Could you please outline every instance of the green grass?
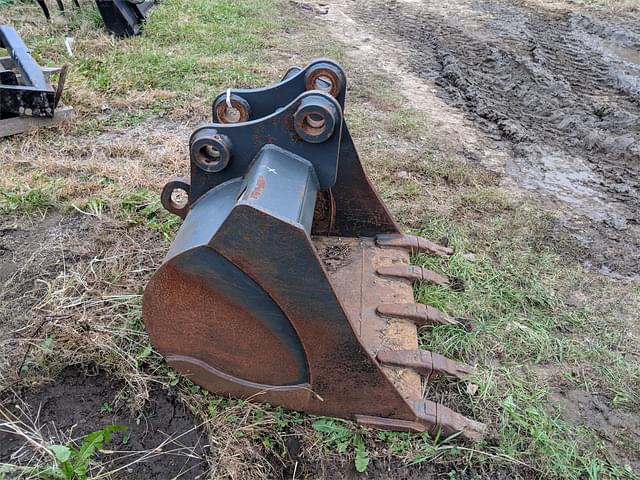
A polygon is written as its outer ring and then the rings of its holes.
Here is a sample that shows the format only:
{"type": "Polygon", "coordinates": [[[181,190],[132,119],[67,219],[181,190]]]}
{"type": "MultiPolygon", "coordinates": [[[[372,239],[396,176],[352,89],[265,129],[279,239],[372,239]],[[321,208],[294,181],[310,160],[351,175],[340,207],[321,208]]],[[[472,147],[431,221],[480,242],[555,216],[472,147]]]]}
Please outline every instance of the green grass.
{"type": "Polygon", "coordinates": [[[157,231],[168,241],[173,237],[180,224],[180,219],[163,208],[158,194],[143,187],[125,188],[106,179],[99,179],[97,189],[93,177],[45,177],[37,173],[24,175],[15,170],[9,170],[7,179],[16,179],[14,183],[9,187],[0,187],[0,213],[26,216],[37,215],[44,215],[51,210],[68,211],[98,218],[105,216],[118,218],[133,226],[140,225],[147,229],[157,231]],[[93,188],[94,194],[88,197],[83,196],[84,189],[93,188]],[[79,192],[74,192],[70,185],[74,185],[79,192]]]}
{"type": "Polygon", "coordinates": [[[350,423],[340,419],[324,418],[318,418],[312,425],[314,429],[322,434],[324,443],[335,448],[337,452],[343,454],[349,450],[353,451],[354,465],[357,471],[361,473],[366,471],[370,461],[369,453],[363,439],[363,433],[348,427],[350,423]]]}
{"type": "Polygon", "coordinates": [[[134,92],[152,92],[146,106],[156,113],[203,98],[210,99],[224,88],[249,85],[263,79],[260,73],[262,67],[260,54],[270,43],[270,31],[277,26],[276,1],[241,0],[230,2],[219,0],[193,0],[186,2],[175,0],[165,0],[153,10],[142,35],[122,40],[113,40],[102,32],[102,21],[96,6],[85,2],[81,11],[68,15],[67,26],[51,26],[58,34],[27,33],[24,37],[36,59],[48,64],[69,62],[64,45],[58,39],[59,34],[75,36],[74,51],[66,89],[71,101],[77,105],[92,99],[82,97],[83,92],[89,91],[108,99],[126,100],[134,92]],[[167,98],[154,98],[153,91],[168,91],[178,95],[167,98]]]}
{"type": "MultiPolygon", "coordinates": [[[[95,461],[96,454],[111,442],[113,434],[127,430],[127,426],[113,425],[108,425],[101,429],[85,435],[79,445],[71,441],[66,444],[39,444],[39,448],[48,455],[45,463],[53,463],[46,466],[17,466],[9,464],[0,464],[0,479],[21,478],[48,480],[88,480],[89,476],[90,464],[95,461]]],[[[15,431],[27,434],[31,432],[22,432],[20,423],[12,424],[15,431]]]]}
{"type": "Polygon", "coordinates": [[[82,439],[82,444],[78,447],[70,445],[51,445],[47,447],[54,455],[56,465],[49,470],[39,474],[44,478],[72,480],[84,480],[88,478],[89,466],[92,458],[98,451],[111,442],[112,434],[118,432],[126,430],[126,426],[110,425],[87,435],[82,439]]]}
{"type": "MultiPolygon", "coordinates": [[[[530,372],[530,367],[552,365],[561,370],[576,364],[608,365],[616,371],[606,376],[596,372],[586,381],[616,392],[613,404],[637,408],[638,365],[624,361],[622,348],[610,342],[609,336],[589,335],[597,326],[598,318],[594,318],[588,306],[577,308],[565,304],[560,293],[567,279],[584,275],[580,268],[564,266],[560,257],[550,249],[533,251],[505,236],[490,248],[497,254],[494,258],[480,254],[468,259],[464,255],[472,246],[461,229],[443,220],[434,219],[419,232],[430,238],[446,238],[457,253],[450,260],[420,255],[414,262],[463,281],[464,291],[454,291],[450,288],[425,285],[417,286],[415,294],[417,301],[434,306],[470,324],[471,328],[443,327],[421,330],[422,347],[478,365],[479,373],[471,379],[478,384],[480,393],[475,396],[459,395],[460,407],[469,409],[473,418],[482,418],[498,431],[498,445],[487,450],[530,465],[546,478],[582,478],[590,472],[599,472],[595,478],[632,478],[628,470],[607,460],[605,449],[594,456],[593,447],[599,443],[595,434],[589,428],[564,422],[549,400],[549,386],[530,372]],[[583,346],[584,333],[589,336],[589,349],[583,346]]],[[[616,328],[613,321],[606,328],[616,328]]]]}
{"type": "Polygon", "coordinates": [[[163,235],[166,240],[170,240],[174,235],[181,223],[180,218],[166,211],[162,206],[156,193],[143,189],[138,189],[124,195],[121,205],[122,210],[129,222],[133,225],[144,225],[146,228],[159,231],[163,235]]]}
{"type": "Polygon", "coordinates": [[[34,214],[44,214],[49,210],[58,205],[63,196],[63,182],[59,179],[50,180],[37,175],[31,179],[30,183],[21,184],[20,183],[5,187],[0,187],[0,213],[25,215],[34,214]]]}
{"type": "MultiPolygon", "coordinates": [[[[464,282],[464,291],[420,284],[415,290],[416,301],[434,306],[461,320],[464,326],[424,328],[419,332],[422,347],[477,366],[478,371],[466,384],[440,380],[431,386],[427,395],[444,393],[454,407],[469,417],[488,423],[496,438],[453,454],[415,436],[392,434],[373,451],[389,451],[389,440],[400,445],[401,456],[413,456],[416,461],[443,463],[458,469],[470,466],[494,477],[496,467],[516,468],[513,476],[541,478],[638,478],[601,438],[602,433],[581,421],[564,421],[565,413],[552,398],[560,389],[585,391],[621,414],[631,415],[639,410],[640,366],[628,352],[636,350],[623,315],[608,299],[618,298],[621,304],[637,305],[639,295],[625,293],[630,287],[592,275],[564,252],[571,252],[571,245],[554,232],[554,215],[496,185],[496,176],[486,170],[451,159],[432,135],[427,115],[404,106],[389,93],[394,84],[369,76],[366,95],[348,113],[350,128],[377,186],[400,220],[422,236],[451,245],[457,253],[449,259],[419,255],[413,262],[464,282]],[[579,292],[586,300],[577,306],[566,302],[573,292],[579,292]],[[552,371],[552,381],[537,372],[552,371]]],[[[639,446],[632,432],[619,430],[616,446],[632,459],[639,446]]]]}

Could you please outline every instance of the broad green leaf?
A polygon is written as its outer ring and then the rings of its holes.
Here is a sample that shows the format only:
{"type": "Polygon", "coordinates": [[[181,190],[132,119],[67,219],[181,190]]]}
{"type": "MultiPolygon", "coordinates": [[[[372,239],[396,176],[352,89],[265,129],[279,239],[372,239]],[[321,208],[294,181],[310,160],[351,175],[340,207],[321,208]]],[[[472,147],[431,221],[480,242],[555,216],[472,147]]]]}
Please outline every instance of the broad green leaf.
{"type": "Polygon", "coordinates": [[[139,353],[138,351],[137,358],[139,359],[143,359],[148,357],[152,352],[152,347],[149,345],[145,346],[139,353]]]}
{"type": "Polygon", "coordinates": [[[329,433],[338,434],[341,436],[349,433],[348,429],[331,419],[326,419],[322,418],[315,421],[312,425],[314,429],[320,432],[325,433],[329,433]]]}
{"type": "Polygon", "coordinates": [[[360,449],[359,447],[356,451],[355,460],[355,466],[357,471],[361,473],[365,472],[367,468],[370,460],[368,452],[366,448],[360,449]]]}
{"type": "Polygon", "coordinates": [[[70,459],[72,451],[69,447],[62,445],[52,445],[48,448],[53,454],[55,458],[58,463],[62,463],[66,462],[70,459]]]}
{"type": "Polygon", "coordinates": [[[359,435],[353,435],[352,442],[355,448],[355,466],[357,471],[361,473],[367,470],[369,462],[369,454],[365,444],[361,436],[359,435]]]}

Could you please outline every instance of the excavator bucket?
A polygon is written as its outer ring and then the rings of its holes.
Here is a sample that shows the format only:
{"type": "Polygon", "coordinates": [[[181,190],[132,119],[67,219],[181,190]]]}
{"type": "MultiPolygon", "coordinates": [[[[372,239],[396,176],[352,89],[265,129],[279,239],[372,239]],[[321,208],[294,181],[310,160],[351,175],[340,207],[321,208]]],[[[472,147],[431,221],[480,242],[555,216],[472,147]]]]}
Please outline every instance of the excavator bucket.
{"type": "Polygon", "coordinates": [[[190,138],[191,179],[174,178],[164,187],[161,198],[165,209],[185,219],[163,263],[150,282],[144,294],[143,318],[153,344],[173,368],[209,391],[322,415],[347,417],[369,427],[447,435],[460,432],[462,437],[475,440],[482,436],[485,426],[422,396],[421,378],[442,375],[463,378],[472,369],[435,353],[419,349],[417,327],[455,324],[455,320],[431,307],[414,303],[412,281],[448,284],[448,278],[410,264],[410,255],[421,252],[447,257],[454,252],[422,238],[403,234],[366,176],[343,117],[347,77],[341,67],[331,60],[319,59],[304,68],[291,68],[280,83],[261,89],[236,89],[223,92],[213,103],[213,123],[198,128],[190,138]]]}

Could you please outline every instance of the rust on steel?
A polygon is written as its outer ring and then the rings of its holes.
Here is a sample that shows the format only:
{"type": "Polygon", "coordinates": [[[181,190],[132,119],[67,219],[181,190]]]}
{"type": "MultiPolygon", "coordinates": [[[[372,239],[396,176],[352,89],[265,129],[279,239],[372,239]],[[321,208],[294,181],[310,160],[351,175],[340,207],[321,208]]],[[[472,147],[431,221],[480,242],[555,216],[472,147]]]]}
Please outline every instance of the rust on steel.
{"type": "Polygon", "coordinates": [[[444,375],[456,377],[462,379],[468,374],[473,372],[473,368],[469,366],[456,362],[445,357],[427,350],[416,349],[414,350],[387,350],[379,351],[376,358],[383,364],[414,369],[422,375],[429,377],[433,375],[444,375]]]}
{"type": "Polygon", "coordinates": [[[422,253],[426,253],[438,256],[447,257],[453,255],[453,249],[439,245],[424,238],[412,235],[396,234],[381,234],[376,236],[376,244],[382,247],[399,247],[409,249],[412,254],[422,253]]]}
{"type": "Polygon", "coordinates": [[[411,321],[419,327],[433,325],[455,325],[460,323],[458,321],[430,306],[416,303],[390,303],[379,305],[376,310],[380,314],[386,316],[404,319],[411,321]]]}
{"type": "MultiPolygon", "coordinates": [[[[412,286],[407,282],[400,282],[393,278],[383,278],[376,275],[376,270],[379,266],[400,262],[408,262],[410,256],[406,250],[399,248],[378,248],[372,239],[362,239],[331,237],[315,237],[314,245],[322,258],[330,257],[326,260],[331,262],[332,252],[341,252],[328,268],[328,277],[350,320],[352,329],[357,332],[360,340],[371,356],[375,356],[376,352],[387,349],[418,349],[417,329],[415,324],[403,321],[392,322],[376,313],[376,308],[380,302],[410,302],[414,300],[412,286]],[[336,260],[338,265],[332,266],[336,260]]],[[[420,374],[410,369],[401,369],[382,366],[382,370],[392,381],[404,398],[420,398],[422,392],[420,374]]]]}
{"type": "Polygon", "coordinates": [[[472,420],[454,411],[443,405],[427,400],[417,400],[412,402],[415,411],[420,419],[434,426],[430,432],[433,436],[439,432],[445,435],[451,435],[461,431],[461,437],[475,441],[483,438],[486,431],[486,425],[482,423],[472,420]]]}
{"type": "Polygon", "coordinates": [[[479,440],[484,437],[487,427],[484,423],[477,422],[466,417],[441,404],[426,400],[416,400],[411,402],[418,417],[418,421],[401,421],[388,418],[365,415],[356,415],[356,421],[361,425],[366,427],[405,432],[413,432],[418,431],[427,432],[433,435],[442,434],[446,436],[459,432],[462,438],[474,441],[479,440]]]}
{"type": "Polygon", "coordinates": [[[186,195],[188,195],[190,188],[190,183],[188,179],[181,177],[173,177],[164,187],[161,193],[161,202],[164,208],[170,212],[184,219],[188,212],[189,209],[188,202],[181,206],[174,201],[173,196],[174,192],[181,191],[186,195]]]}
{"type": "Polygon", "coordinates": [[[229,101],[231,108],[229,108],[228,102],[220,102],[215,106],[217,118],[221,120],[222,123],[232,123],[245,122],[250,119],[250,113],[246,107],[242,103],[232,97],[229,101]]]}
{"type": "Polygon", "coordinates": [[[402,421],[381,417],[362,415],[356,415],[356,422],[366,427],[388,430],[412,432],[419,431],[427,432],[433,435],[441,435],[448,436],[460,432],[461,437],[468,440],[475,441],[482,439],[486,432],[486,425],[468,418],[441,404],[427,400],[415,400],[410,402],[417,415],[417,421],[402,421]]]}
{"type": "Polygon", "coordinates": [[[305,80],[305,86],[307,90],[314,90],[319,89],[324,90],[331,94],[332,96],[337,97],[342,89],[344,81],[338,69],[334,68],[329,64],[319,64],[307,73],[305,80]]]}
{"type": "Polygon", "coordinates": [[[388,266],[378,268],[377,272],[379,275],[403,278],[412,281],[423,281],[443,286],[449,285],[449,279],[430,270],[419,266],[411,265],[398,264],[394,265],[388,266]]]}

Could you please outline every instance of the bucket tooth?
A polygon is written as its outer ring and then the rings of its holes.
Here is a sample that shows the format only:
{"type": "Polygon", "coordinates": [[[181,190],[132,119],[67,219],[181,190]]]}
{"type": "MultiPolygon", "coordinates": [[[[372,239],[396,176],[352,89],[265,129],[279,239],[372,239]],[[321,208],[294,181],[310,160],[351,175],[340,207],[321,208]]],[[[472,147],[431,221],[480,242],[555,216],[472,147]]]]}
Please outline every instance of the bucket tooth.
{"type": "Polygon", "coordinates": [[[417,327],[439,325],[459,325],[458,321],[430,306],[414,303],[404,303],[402,304],[382,304],[377,307],[377,312],[381,315],[399,318],[412,321],[417,327]]]}
{"type": "Polygon", "coordinates": [[[396,234],[380,234],[376,236],[376,242],[378,246],[385,247],[399,247],[411,250],[411,254],[426,253],[438,256],[447,257],[453,255],[453,250],[450,248],[442,246],[421,237],[412,235],[396,234]]]}
{"type": "Polygon", "coordinates": [[[434,375],[446,375],[464,379],[466,375],[473,372],[473,368],[469,366],[456,362],[438,354],[425,350],[415,349],[417,350],[382,350],[377,353],[377,359],[382,363],[387,365],[407,368],[411,368],[423,375],[428,377],[434,375]]]}
{"type": "Polygon", "coordinates": [[[423,281],[443,286],[449,285],[449,279],[430,270],[417,266],[412,265],[398,264],[399,265],[386,266],[378,268],[377,272],[379,275],[403,278],[412,281],[423,281]]]}
{"type": "Polygon", "coordinates": [[[482,423],[470,419],[448,408],[441,404],[426,400],[415,400],[411,402],[415,413],[421,422],[426,426],[428,431],[433,435],[439,434],[448,436],[461,431],[461,438],[473,441],[483,438],[486,432],[486,425],[482,423]]]}
{"type": "MultiPolygon", "coordinates": [[[[423,421],[422,418],[415,418],[413,420],[406,420],[386,417],[382,417],[367,415],[355,415],[355,419],[358,424],[368,428],[374,428],[384,430],[399,431],[403,432],[418,433],[427,431],[431,432],[432,428],[423,421]]],[[[412,408],[412,413],[414,417],[417,415],[415,413],[412,408]]]]}

